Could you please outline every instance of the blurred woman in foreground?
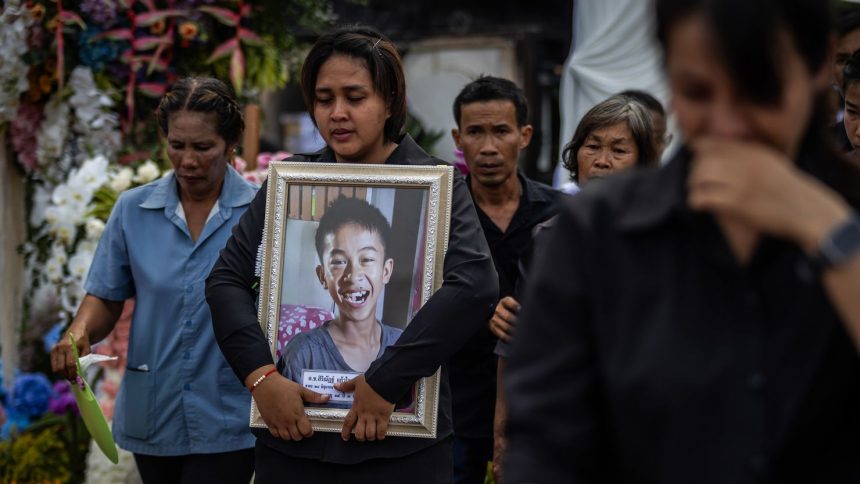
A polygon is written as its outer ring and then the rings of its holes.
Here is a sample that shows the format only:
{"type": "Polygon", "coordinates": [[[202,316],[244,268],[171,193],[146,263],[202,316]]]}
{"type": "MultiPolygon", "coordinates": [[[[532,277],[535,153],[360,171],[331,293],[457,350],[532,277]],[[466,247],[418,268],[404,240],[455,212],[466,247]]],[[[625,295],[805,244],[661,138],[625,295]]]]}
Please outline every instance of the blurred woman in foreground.
{"type": "Polygon", "coordinates": [[[806,482],[860,482],[860,415],[860,363],[857,352],[860,328],[860,223],[855,213],[860,197],[860,171],[832,152],[823,100],[828,86],[828,3],[815,0],[657,0],[657,23],[678,126],[687,144],[662,170],[621,173],[564,205],[557,225],[537,256],[507,377],[509,410],[506,482],[635,482],[639,483],[806,482]]]}

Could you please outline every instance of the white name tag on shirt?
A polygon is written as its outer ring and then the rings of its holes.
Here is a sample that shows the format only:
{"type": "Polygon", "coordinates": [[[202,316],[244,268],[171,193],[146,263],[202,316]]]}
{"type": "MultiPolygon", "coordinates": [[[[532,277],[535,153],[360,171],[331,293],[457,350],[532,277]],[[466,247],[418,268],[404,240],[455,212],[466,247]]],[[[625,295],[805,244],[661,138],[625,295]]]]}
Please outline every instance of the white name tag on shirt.
{"type": "Polygon", "coordinates": [[[351,372],[320,370],[302,369],[302,386],[318,393],[327,394],[331,395],[329,402],[346,403],[353,403],[353,393],[346,393],[340,392],[334,388],[334,384],[348,381],[361,374],[357,372],[351,372]]]}

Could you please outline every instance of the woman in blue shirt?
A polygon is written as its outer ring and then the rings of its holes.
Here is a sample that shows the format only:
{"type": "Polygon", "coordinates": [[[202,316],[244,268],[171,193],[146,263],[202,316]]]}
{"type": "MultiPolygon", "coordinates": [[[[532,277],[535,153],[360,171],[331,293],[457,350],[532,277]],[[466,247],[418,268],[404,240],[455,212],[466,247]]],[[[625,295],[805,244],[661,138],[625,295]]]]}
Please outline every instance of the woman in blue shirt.
{"type": "MultiPolygon", "coordinates": [[[[113,329],[126,299],[136,297],[128,354],[128,364],[117,401],[112,433],[120,447],[133,452],[144,482],[248,482],[253,472],[253,437],[248,428],[249,394],[236,379],[217,347],[212,329],[210,312],[204,298],[204,281],[231,232],[258,189],[243,179],[228,163],[245,127],[240,108],[226,84],[211,78],[185,78],[176,83],[162,99],[156,113],[174,171],[163,178],[121,194],[107,224],[85,284],[86,295],[67,333],[73,334],[80,354],[89,354],[91,345],[103,339],[113,329]]],[[[70,378],[75,376],[74,356],[67,336],[52,350],[52,368],[70,378]]]]}

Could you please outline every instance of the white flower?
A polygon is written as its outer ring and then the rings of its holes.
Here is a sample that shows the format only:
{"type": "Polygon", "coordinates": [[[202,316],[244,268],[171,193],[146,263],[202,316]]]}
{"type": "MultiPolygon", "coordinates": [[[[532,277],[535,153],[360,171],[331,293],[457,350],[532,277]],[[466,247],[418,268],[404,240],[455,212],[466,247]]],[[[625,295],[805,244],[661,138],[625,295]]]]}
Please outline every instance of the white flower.
{"type": "Polygon", "coordinates": [[[45,212],[48,206],[51,201],[52,195],[51,191],[42,184],[37,184],[32,197],[32,208],[30,218],[30,226],[37,227],[45,221],[45,212]]]}
{"type": "Polygon", "coordinates": [[[3,46],[3,59],[0,63],[0,125],[13,120],[16,116],[19,104],[20,95],[28,90],[29,85],[27,77],[28,66],[22,58],[28,49],[27,42],[28,28],[32,20],[29,9],[14,2],[7,2],[0,12],[0,46],[3,46]]]}
{"type": "Polygon", "coordinates": [[[160,171],[157,165],[151,160],[147,160],[137,168],[137,172],[134,178],[134,182],[142,184],[148,183],[158,178],[160,174],[160,171]]]}
{"type": "Polygon", "coordinates": [[[132,184],[132,180],[134,176],[134,171],[128,167],[123,167],[113,174],[110,179],[109,185],[115,192],[120,193],[126,190],[132,184]]]}
{"type": "Polygon", "coordinates": [[[64,148],[69,129],[69,105],[61,100],[60,93],[56,93],[49,101],[46,105],[44,111],[44,119],[37,134],[37,148],[36,152],[37,158],[41,166],[47,166],[57,161],[63,153],[64,148]]]}
{"type": "Polygon", "coordinates": [[[34,291],[31,303],[32,307],[42,309],[51,307],[57,304],[58,300],[57,287],[52,284],[42,284],[34,291]]]}
{"type": "Polygon", "coordinates": [[[47,208],[45,212],[49,233],[53,234],[59,241],[68,245],[72,242],[76,233],[77,221],[82,217],[77,210],[73,209],[71,205],[54,205],[47,208]]]}
{"type": "Polygon", "coordinates": [[[93,259],[94,254],[92,252],[79,250],[69,259],[68,265],[68,269],[71,276],[83,282],[86,276],[93,259]]]}
{"type": "Polygon", "coordinates": [[[78,242],[77,247],[77,251],[81,251],[86,252],[95,253],[97,246],[98,241],[85,239],[78,242]]]}
{"type": "Polygon", "coordinates": [[[105,229],[105,225],[103,221],[95,217],[91,217],[86,221],[85,226],[85,231],[87,239],[94,240],[98,240],[105,229]]]}
{"type": "Polygon", "coordinates": [[[102,155],[98,155],[85,161],[82,166],[71,175],[69,183],[72,184],[72,178],[77,182],[81,183],[94,191],[100,187],[108,181],[108,177],[107,172],[109,163],[107,158],[102,155]]]}
{"type": "Polygon", "coordinates": [[[112,110],[113,102],[110,97],[96,86],[90,69],[83,66],[77,66],[72,72],[69,79],[69,85],[73,94],[69,99],[69,104],[74,108],[75,118],[75,132],[81,136],[80,144],[86,152],[96,155],[100,154],[110,157],[114,155],[120,146],[119,120],[117,114],[112,110]]]}
{"type": "Polygon", "coordinates": [[[63,277],[63,265],[53,257],[45,263],[44,268],[44,275],[50,282],[54,283],[58,283],[62,281],[63,277]]]}
{"type": "Polygon", "coordinates": [[[65,248],[62,244],[55,242],[51,248],[51,258],[56,260],[60,265],[65,265],[68,261],[68,254],[65,248]]]}
{"type": "Polygon", "coordinates": [[[75,314],[76,314],[83,299],[86,293],[80,279],[72,278],[67,284],[61,287],[60,294],[60,303],[64,310],[68,313],[64,319],[69,319],[75,314]]]}

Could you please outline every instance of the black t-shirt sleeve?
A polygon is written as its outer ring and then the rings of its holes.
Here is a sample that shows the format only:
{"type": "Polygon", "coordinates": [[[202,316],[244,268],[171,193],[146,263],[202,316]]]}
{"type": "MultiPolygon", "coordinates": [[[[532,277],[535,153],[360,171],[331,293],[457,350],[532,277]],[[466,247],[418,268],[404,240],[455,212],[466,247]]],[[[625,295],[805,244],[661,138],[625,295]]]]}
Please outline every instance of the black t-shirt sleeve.
{"type": "Polygon", "coordinates": [[[395,402],[406,393],[418,379],[430,375],[445,362],[477,331],[483,327],[493,311],[498,295],[498,279],[489,250],[465,181],[459,174],[454,174],[449,241],[444,263],[443,283],[416,315],[395,344],[387,348],[382,356],[374,362],[366,373],[366,379],[376,392],[390,402],[395,402]]]}
{"type": "Polygon", "coordinates": [[[211,312],[214,332],[221,351],[242,383],[253,370],[274,362],[271,351],[257,319],[255,286],[258,282],[255,272],[256,255],[262,239],[265,215],[267,184],[265,182],[233,231],[232,236],[221,253],[206,281],[206,296],[211,312]]]}

